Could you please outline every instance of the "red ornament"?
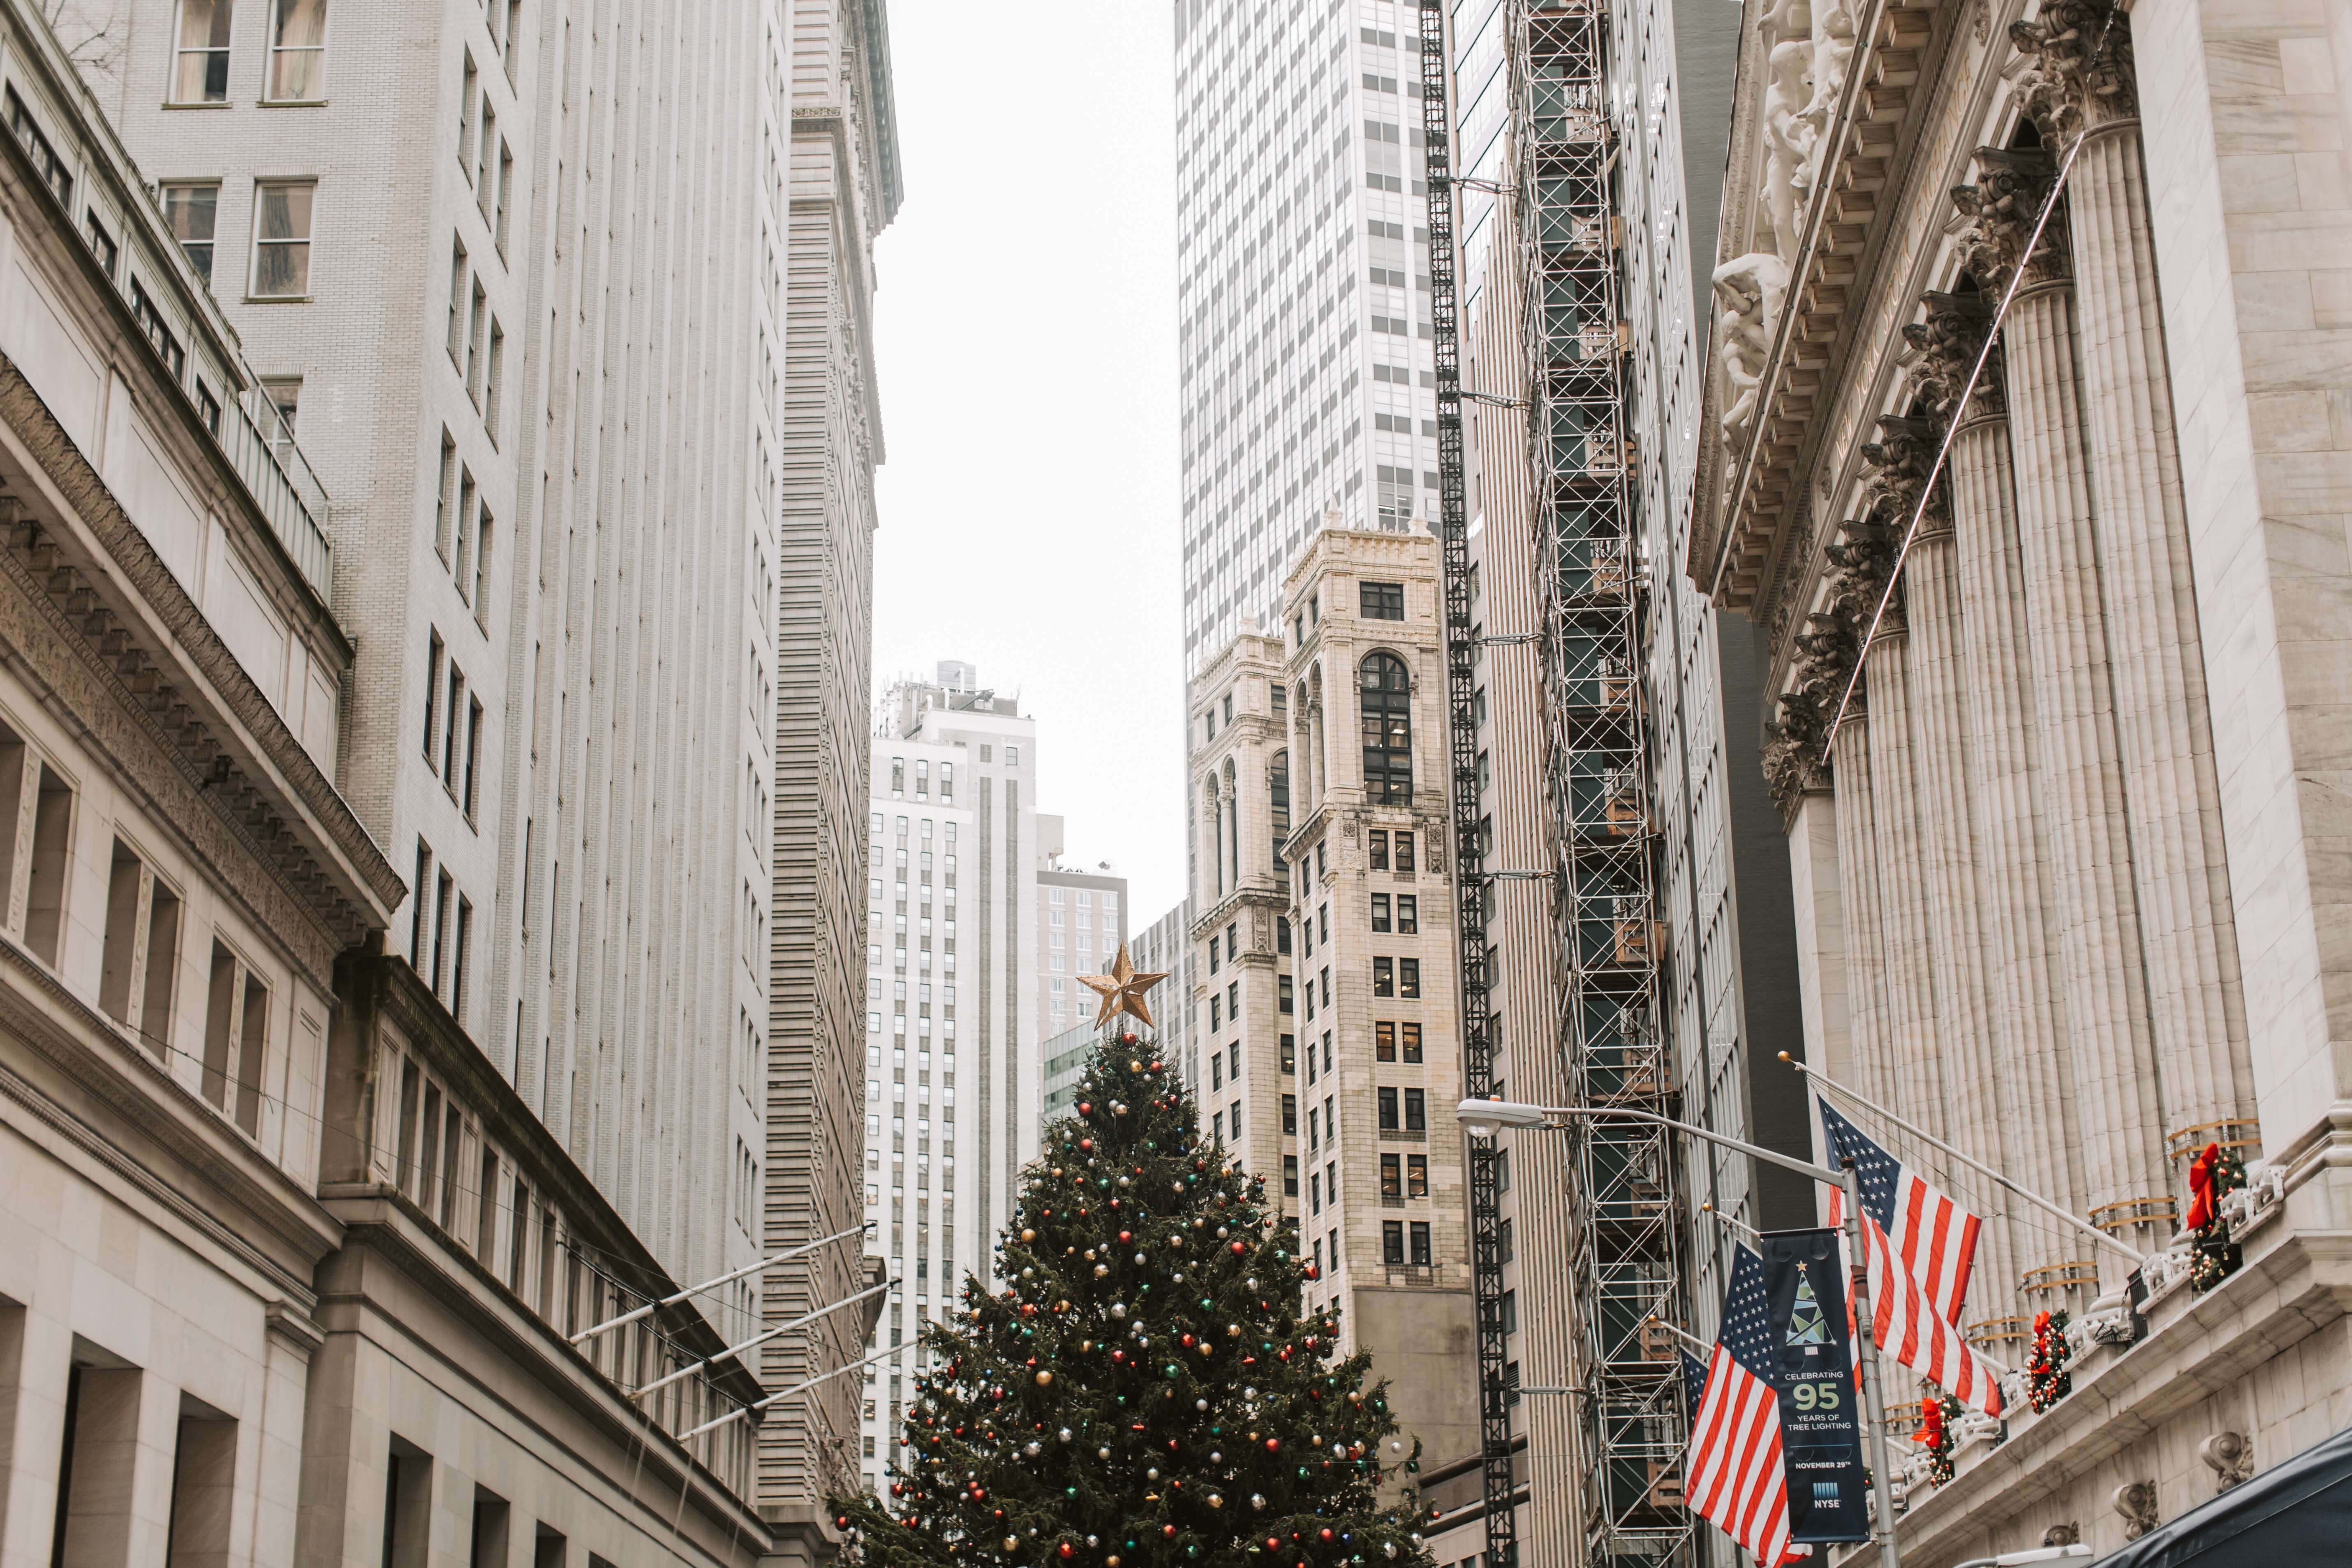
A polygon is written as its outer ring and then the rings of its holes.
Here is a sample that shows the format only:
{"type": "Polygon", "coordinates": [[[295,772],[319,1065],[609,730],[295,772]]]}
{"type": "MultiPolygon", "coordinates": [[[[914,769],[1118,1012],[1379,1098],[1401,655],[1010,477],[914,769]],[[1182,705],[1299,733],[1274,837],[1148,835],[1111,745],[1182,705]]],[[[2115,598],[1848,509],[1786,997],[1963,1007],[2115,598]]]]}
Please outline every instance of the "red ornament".
{"type": "MultiPolygon", "coordinates": [[[[1077,1107],[1077,1110],[1082,1116],[1090,1115],[1092,1108],[1089,1102],[1080,1102],[1077,1107]]],[[[1090,1146],[1082,1141],[1081,1148],[1090,1146]]]]}
{"type": "Polygon", "coordinates": [[[1163,1537],[1172,1539],[1176,1533],[1176,1527],[1171,1523],[1162,1526],[1163,1537]]]}
{"type": "Polygon", "coordinates": [[[1148,1070],[1155,1075],[1163,1070],[1163,1064],[1157,1059],[1150,1063],[1148,1070]]]}
{"type": "Polygon", "coordinates": [[[1334,1532],[1329,1527],[1325,1527],[1320,1531],[1319,1535],[1320,1540],[1326,1542],[1332,1542],[1335,1538],[1334,1532]]]}
{"type": "Polygon", "coordinates": [[[1231,1243],[1231,1251],[1235,1257],[1245,1255],[1246,1247],[1243,1242],[1237,1240],[1231,1243]]]}
{"type": "Polygon", "coordinates": [[[1093,1145],[1091,1139],[1081,1139],[1079,1146],[1082,1151],[1091,1152],[1093,1145]]]}
{"type": "Polygon", "coordinates": [[[1279,1447],[1279,1442],[1277,1438],[1270,1436],[1265,1440],[1265,1447],[1268,1452],[1277,1451],[1279,1447]]]}
{"type": "Polygon", "coordinates": [[[1132,1239],[1131,1233],[1124,1230],[1118,1234],[1118,1240],[1123,1245],[1129,1244],[1132,1239]]]}
{"type": "Polygon", "coordinates": [[[1310,1280],[1319,1280],[1319,1268],[1310,1263],[1305,1269],[1306,1278],[1310,1280]]]}
{"type": "Polygon", "coordinates": [[[1277,1538],[1268,1537],[1266,1541],[1268,1550],[1276,1550],[1279,1548],[1280,1543],[1277,1538]]]}
{"type": "Polygon", "coordinates": [[[1058,1555],[1066,1560],[1075,1556],[1075,1548],[1069,1543],[1065,1542],[1058,1547],[1058,1555]]]}

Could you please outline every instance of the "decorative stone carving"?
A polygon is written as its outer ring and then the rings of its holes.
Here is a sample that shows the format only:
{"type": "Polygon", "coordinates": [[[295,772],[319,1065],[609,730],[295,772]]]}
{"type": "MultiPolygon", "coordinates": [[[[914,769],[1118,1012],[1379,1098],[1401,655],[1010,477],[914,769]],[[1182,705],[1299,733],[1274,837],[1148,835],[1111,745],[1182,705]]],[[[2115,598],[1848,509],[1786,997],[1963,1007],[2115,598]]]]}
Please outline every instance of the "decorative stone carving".
{"type": "Polygon", "coordinates": [[[1849,0],[1816,0],[1811,9],[1812,91],[1805,114],[1812,128],[1811,159],[1806,183],[1809,189],[1819,187],[1819,162],[1829,141],[1829,127],[1846,80],[1850,61],[1855,47],[1855,22],[1849,0]]]}
{"type": "Polygon", "coordinates": [[[2081,1543],[2082,1536],[2079,1523],[2073,1521],[2051,1525],[2045,1531],[2041,1543],[2045,1547],[2063,1547],[2081,1543]]]}
{"type": "Polygon", "coordinates": [[[1778,256],[1754,251],[1724,263],[1713,274],[1714,291],[1718,309],[1718,356],[1726,377],[1727,395],[1719,422],[1727,446],[1738,444],[1753,423],[1760,383],[1788,284],[1788,268],[1778,256]]]}
{"type": "Polygon", "coordinates": [[[2254,1468],[2252,1444],[2246,1436],[2233,1431],[2224,1431],[2209,1436],[2200,1443],[2198,1451],[2200,1459],[2216,1474],[2216,1494],[2229,1489],[2251,1478],[2254,1468]]]}
{"type": "Polygon", "coordinates": [[[1982,295],[1928,291],[1922,296],[1927,320],[1905,326],[1904,338],[1920,355],[1911,381],[1916,395],[1940,420],[1948,422],[1964,415],[1971,418],[2000,416],[2005,408],[2001,353],[1996,340],[1965,411],[1958,406],[1970,373],[1985,346],[1992,306],[1982,295]]]}
{"type": "Polygon", "coordinates": [[[1807,112],[1812,98],[1811,68],[1813,46],[1808,37],[1777,42],[1769,51],[1763,109],[1763,137],[1766,152],[1764,178],[1760,195],[1771,231],[1773,249],[1783,262],[1793,263],[1800,247],[1802,212],[1810,197],[1816,128],[1807,112]]]}
{"type": "Polygon", "coordinates": [[[2127,1483],[2116,1489],[2112,1494],[2112,1501],[2116,1513],[2125,1521],[2125,1532],[2126,1540],[2137,1540],[2152,1531],[2159,1521],[2158,1518],[2156,1483],[2150,1479],[2127,1483]]]}
{"type": "MultiPolygon", "coordinates": [[[[1942,432],[1940,423],[1922,418],[1886,416],[1876,421],[1880,437],[1861,448],[1868,468],[1862,487],[1868,512],[1890,531],[1885,546],[1890,552],[1900,550],[1902,536],[1920,501],[1935,463],[1942,432]]],[[[1929,499],[1920,524],[1923,536],[1950,531],[1949,507],[1939,484],[1929,499]]]]}
{"type": "Polygon", "coordinates": [[[1990,293],[2005,291],[2012,273],[2023,262],[2026,287],[2070,277],[2064,206],[2053,213],[2030,258],[2025,254],[2036,222],[2055,179],[2055,161],[2042,150],[2009,151],[1982,146],[1974,153],[1979,174],[1976,184],[1955,186],[1950,194],[1956,206],[1973,220],[1959,242],[1965,265],[1990,293]]]}
{"type": "Polygon", "coordinates": [[[2016,84],[2022,112],[2032,119],[2046,142],[2057,145],[2090,130],[2138,118],[2135,61],[2128,16],[2114,0],[2048,0],[2034,20],[2013,22],[2008,32],[2011,42],[2031,62],[2016,84]]]}

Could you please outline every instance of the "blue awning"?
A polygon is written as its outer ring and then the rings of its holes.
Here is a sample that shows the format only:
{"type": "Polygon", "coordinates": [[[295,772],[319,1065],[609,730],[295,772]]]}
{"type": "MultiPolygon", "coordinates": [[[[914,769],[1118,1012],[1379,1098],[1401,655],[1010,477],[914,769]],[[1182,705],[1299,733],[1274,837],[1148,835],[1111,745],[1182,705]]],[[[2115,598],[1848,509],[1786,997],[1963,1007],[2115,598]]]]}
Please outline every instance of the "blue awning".
{"type": "Polygon", "coordinates": [[[2347,1430],[2242,1483],[2097,1562],[2097,1568],[2297,1568],[2303,1565],[2352,1563],[2352,1430],[2347,1430]]]}

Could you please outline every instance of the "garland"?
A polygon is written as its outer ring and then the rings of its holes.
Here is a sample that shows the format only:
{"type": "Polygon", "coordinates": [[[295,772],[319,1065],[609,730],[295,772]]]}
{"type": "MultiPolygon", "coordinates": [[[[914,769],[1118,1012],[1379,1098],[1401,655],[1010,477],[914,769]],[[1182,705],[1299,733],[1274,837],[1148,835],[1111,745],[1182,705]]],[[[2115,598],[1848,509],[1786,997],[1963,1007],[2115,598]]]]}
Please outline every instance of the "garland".
{"type": "Polygon", "coordinates": [[[2190,1276],[2193,1289],[2202,1294],[2239,1269],[2243,1258],[2221,1210],[2221,1198],[2247,1184],[2242,1160],[2235,1150],[2226,1150],[2212,1141],[2193,1158],[2189,1173],[2191,1199],[2185,1227],[2197,1236],[2192,1248],[2190,1276]]]}
{"type": "Polygon", "coordinates": [[[2053,1311],[2044,1310],[2036,1315],[2033,1326],[2033,1346],[2027,1368],[2028,1400],[2033,1412],[2042,1414],[2072,1391],[2071,1374],[2066,1369],[2073,1352],[2065,1332],[2071,1315],[2063,1309],[2053,1311]]]}
{"type": "Polygon", "coordinates": [[[1949,1481],[1954,1475],[1953,1450],[1956,1443],[1950,1423],[1960,1415],[1960,1404],[1956,1398],[1936,1393],[1932,1390],[1921,1403],[1920,1446],[1929,1458],[1929,1482],[1939,1487],[1949,1481]]]}

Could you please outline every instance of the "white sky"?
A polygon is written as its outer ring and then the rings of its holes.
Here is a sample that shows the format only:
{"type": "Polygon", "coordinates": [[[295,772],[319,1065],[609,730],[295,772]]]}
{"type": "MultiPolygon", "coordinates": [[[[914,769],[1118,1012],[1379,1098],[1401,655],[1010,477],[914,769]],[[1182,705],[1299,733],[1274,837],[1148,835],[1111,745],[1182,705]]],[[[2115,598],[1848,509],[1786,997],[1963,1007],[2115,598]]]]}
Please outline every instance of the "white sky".
{"type": "Polygon", "coordinates": [[[1014,692],[1039,724],[1040,809],[1066,817],[1067,865],[1107,861],[1130,879],[1131,930],[1157,918],[1182,896],[1182,703],[1178,521],[1171,16],[1154,0],[1029,0],[1010,8],[954,0],[889,0],[889,26],[905,199],[877,243],[877,345],[887,460],[879,474],[874,655],[877,686],[952,658],[975,662],[982,685],[1014,692]]]}

